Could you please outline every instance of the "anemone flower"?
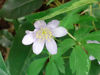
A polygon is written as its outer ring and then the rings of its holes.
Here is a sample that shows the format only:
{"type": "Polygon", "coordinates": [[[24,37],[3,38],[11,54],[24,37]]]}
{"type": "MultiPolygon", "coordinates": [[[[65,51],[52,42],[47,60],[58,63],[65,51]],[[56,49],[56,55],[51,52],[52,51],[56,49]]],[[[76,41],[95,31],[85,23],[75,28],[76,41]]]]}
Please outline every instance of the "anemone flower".
{"type": "Polygon", "coordinates": [[[44,47],[45,44],[46,46],[46,47],[49,53],[52,54],[52,55],[57,53],[57,45],[55,39],[54,41],[54,37],[62,37],[66,35],[67,34],[67,30],[63,27],[61,26],[57,26],[59,25],[59,21],[57,20],[53,20],[47,24],[46,23],[46,22],[42,20],[39,20],[34,23],[35,28],[34,31],[32,31],[26,30],[26,35],[23,37],[22,42],[24,45],[28,45],[33,44],[32,47],[33,52],[37,55],[41,53],[44,47]]]}

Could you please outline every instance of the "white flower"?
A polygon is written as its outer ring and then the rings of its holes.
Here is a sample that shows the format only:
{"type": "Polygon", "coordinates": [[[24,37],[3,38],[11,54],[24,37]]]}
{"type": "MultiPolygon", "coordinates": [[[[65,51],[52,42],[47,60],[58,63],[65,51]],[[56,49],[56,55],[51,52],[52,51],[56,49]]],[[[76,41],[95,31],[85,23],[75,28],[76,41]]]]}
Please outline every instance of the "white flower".
{"type": "Polygon", "coordinates": [[[100,44],[100,42],[95,40],[91,41],[93,40],[89,40],[88,39],[87,44],[91,44],[89,43],[93,44],[91,43],[100,44]]]}
{"type": "Polygon", "coordinates": [[[92,56],[89,56],[90,61],[91,60],[95,60],[95,57],[91,55],[92,56]]]}
{"type": "MultiPolygon", "coordinates": [[[[89,60],[91,60],[91,61],[95,60],[95,57],[91,55],[90,57],[89,55],[89,60]]],[[[98,64],[100,64],[100,61],[98,61],[98,64]]]]}
{"type": "Polygon", "coordinates": [[[45,21],[41,20],[37,21],[34,23],[35,28],[34,31],[32,31],[26,30],[26,34],[23,39],[22,42],[24,45],[28,45],[33,44],[32,47],[33,52],[38,55],[39,54],[41,53],[44,47],[45,44],[46,46],[46,47],[49,53],[52,54],[56,54],[57,52],[57,45],[54,39],[52,38],[55,37],[61,37],[66,35],[67,34],[67,30],[63,27],[57,25],[59,25],[59,21],[57,20],[53,20],[46,25],[45,21]]]}
{"type": "Polygon", "coordinates": [[[100,66],[100,61],[98,61],[98,62],[100,66]]]}

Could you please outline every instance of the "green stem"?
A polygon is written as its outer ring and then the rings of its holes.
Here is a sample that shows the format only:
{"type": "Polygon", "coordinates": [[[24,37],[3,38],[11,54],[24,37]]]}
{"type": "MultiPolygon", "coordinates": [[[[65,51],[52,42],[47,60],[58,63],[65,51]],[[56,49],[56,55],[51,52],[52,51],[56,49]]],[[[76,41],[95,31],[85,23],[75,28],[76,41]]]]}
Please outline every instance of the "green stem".
{"type": "Polygon", "coordinates": [[[60,1],[59,0],[55,0],[55,4],[58,6],[61,5],[60,1]]]}
{"type": "Polygon", "coordinates": [[[79,46],[80,44],[81,46],[81,42],[78,41],[77,40],[75,37],[68,32],[68,34],[73,40],[77,41],[77,42],[79,46]]]}
{"type": "Polygon", "coordinates": [[[68,59],[69,57],[70,56],[67,56],[63,57],[63,59],[68,59]]]}
{"type": "MultiPolygon", "coordinates": [[[[92,8],[92,5],[90,5],[90,16],[93,16],[92,10],[93,12],[92,8]]],[[[96,26],[94,21],[92,21],[92,24],[95,30],[97,30],[96,26]]]]}
{"type": "Polygon", "coordinates": [[[48,51],[49,59],[51,58],[51,55],[48,51]]]}
{"type": "Polygon", "coordinates": [[[75,37],[73,36],[68,32],[68,34],[73,40],[77,41],[75,37]]]}

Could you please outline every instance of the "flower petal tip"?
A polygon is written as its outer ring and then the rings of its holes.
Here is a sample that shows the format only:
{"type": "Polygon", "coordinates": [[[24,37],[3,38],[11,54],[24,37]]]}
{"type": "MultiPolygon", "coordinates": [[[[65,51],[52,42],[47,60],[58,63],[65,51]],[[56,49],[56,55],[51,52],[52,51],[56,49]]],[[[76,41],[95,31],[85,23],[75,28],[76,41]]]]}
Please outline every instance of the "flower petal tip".
{"type": "Polygon", "coordinates": [[[40,28],[46,26],[46,22],[43,20],[39,20],[34,23],[35,28],[40,28]]]}
{"type": "Polygon", "coordinates": [[[91,60],[95,60],[95,57],[93,56],[89,56],[90,61],[91,60]]]}
{"type": "Polygon", "coordinates": [[[53,30],[53,35],[56,37],[62,37],[66,35],[67,35],[68,32],[66,31],[68,30],[63,27],[58,27],[53,30]]]}

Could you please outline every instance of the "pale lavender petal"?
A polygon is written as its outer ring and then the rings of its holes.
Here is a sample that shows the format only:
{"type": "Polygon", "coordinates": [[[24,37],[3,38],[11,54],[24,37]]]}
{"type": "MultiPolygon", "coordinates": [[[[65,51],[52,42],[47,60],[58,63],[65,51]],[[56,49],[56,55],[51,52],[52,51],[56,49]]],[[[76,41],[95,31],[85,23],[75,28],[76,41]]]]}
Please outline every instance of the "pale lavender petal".
{"type": "Polygon", "coordinates": [[[63,27],[58,27],[52,30],[53,36],[57,37],[61,37],[67,35],[67,30],[63,27]]]}
{"type": "Polygon", "coordinates": [[[52,54],[52,55],[57,53],[57,45],[55,41],[56,40],[50,39],[49,38],[46,42],[46,47],[50,54],[52,54]]]}
{"type": "Polygon", "coordinates": [[[28,45],[32,44],[35,40],[36,38],[32,35],[34,34],[27,34],[23,37],[22,42],[24,45],[28,45]]]}
{"type": "Polygon", "coordinates": [[[95,57],[93,56],[89,56],[90,61],[91,60],[95,60],[95,57]]]}
{"type": "Polygon", "coordinates": [[[53,20],[47,24],[47,27],[51,28],[55,28],[59,25],[59,21],[57,20],[53,20]]]}
{"type": "Polygon", "coordinates": [[[95,40],[89,40],[87,41],[88,45],[90,43],[100,44],[100,42],[95,40]]]}
{"type": "Polygon", "coordinates": [[[33,52],[37,55],[41,53],[44,47],[44,41],[39,39],[35,41],[32,47],[33,52]]]}
{"type": "Polygon", "coordinates": [[[100,61],[98,61],[98,62],[100,66],[100,61]]]}
{"type": "Polygon", "coordinates": [[[25,33],[28,34],[33,34],[35,32],[28,30],[26,30],[25,33]]]}
{"type": "Polygon", "coordinates": [[[35,28],[40,28],[46,26],[46,22],[43,20],[39,20],[34,23],[35,28]]]}

